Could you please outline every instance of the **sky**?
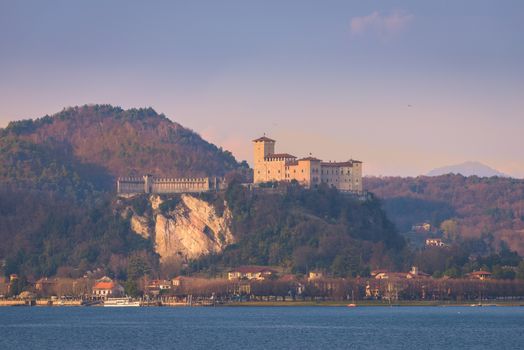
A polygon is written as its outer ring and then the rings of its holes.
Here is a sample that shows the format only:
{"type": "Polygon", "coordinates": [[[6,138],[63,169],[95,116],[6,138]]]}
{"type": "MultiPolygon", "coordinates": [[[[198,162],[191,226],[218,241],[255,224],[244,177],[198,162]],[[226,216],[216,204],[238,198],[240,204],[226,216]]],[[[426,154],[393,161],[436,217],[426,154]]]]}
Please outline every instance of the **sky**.
{"type": "Polygon", "coordinates": [[[469,161],[479,161],[515,177],[524,178],[524,1],[438,1],[260,0],[160,1],[74,0],[24,1],[0,0],[0,128],[12,120],[32,118],[55,113],[69,106],[98,103],[107,103],[125,108],[150,106],[234,154],[240,160],[253,161],[251,140],[264,134],[276,140],[277,151],[302,156],[311,154],[324,160],[358,159],[364,161],[364,174],[414,176],[427,173],[433,168],[469,161]]]}

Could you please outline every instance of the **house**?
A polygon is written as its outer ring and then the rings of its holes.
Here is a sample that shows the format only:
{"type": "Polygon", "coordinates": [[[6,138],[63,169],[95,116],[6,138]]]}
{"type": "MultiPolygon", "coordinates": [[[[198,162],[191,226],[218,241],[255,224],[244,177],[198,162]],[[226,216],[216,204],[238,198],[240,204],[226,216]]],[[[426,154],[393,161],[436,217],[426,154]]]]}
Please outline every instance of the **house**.
{"type": "Polygon", "coordinates": [[[11,274],[9,277],[9,282],[7,286],[7,293],[9,294],[13,293],[18,290],[18,286],[19,278],[17,274],[11,274]]]}
{"type": "Polygon", "coordinates": [[[19,278],[17,274],[11,274],[9,277],[9,281],[10,283],[14,283],[18,281],[19,278]]]}
{"type": "Polygon", "coordinates": [[[426,233],[431,231],[432,227],[430,223],[424,222],[423,223],[419,223],[412,225],[412,231],[419,233],[426,233]]]}
{"type": "Polygon", "coordinates": [[[50,279],[46,277],[43,277],[36,281],[35,286],[35,290],[40,294],[46,295],[49,294],[53,294],[55,289],[56,283],[56,279],[50,279]]]}
{"type": "MultiPolygon", "coordinates": [[[[375,272],[374,278],[377,279],[411,279],[428,278],[431,276],[428,274],[420,271],[417,267],[413,266],[411,270],[408,272],[389,272],[384,270],[376,271],[372,271],[375,272]]],[[[373,277],[373,272],[372,275],[373,277]]]]}
{"type": "Polygon", "coordinates": [[[409,279],[414,279],[427,278],[431,277],[430,275],[419,270],[418,267],[414,266],[413,265],[411,271],[406,274],[406,278],[409,279]]]}
{"type": "Polygon", "coordinates": [[[18,296],[18,298],[28,300],[32,300],[36,299],[37,295],[34,293],[30,291],[22,291],[18,296]]]}
{"type": "Polygon", "coordinates": [[[389,272],[385,271],[387,272],[381,272],[375,275],[375,279],[406,279],[407,274],[402,272],[389,272]]]}
{"type": "Polygon", "coordinates": [[[374,286],[372,287],[369,282],[366,283],[365,292],[365,297],[368,299],[373,299],[371,298],[378,299],[380,296],[380,290],[378,287],[374,286]]]}
{"type": "Polygon", "coordinates": [[[186,282],[191,278],[182,276],[177,276],[171,280],[172,286],[176,288],[181,287],[186,284],[186,282]]]}
{"type": "Polygon", "coordinates": [[[376,278],[377,275],[380,274],[386,273],[389,271],[385,269],[375,269],[377,270],[372,270],[370,273],[371,277],[376,278]]]}
{"type": "Polygon", "coordinates": [[[242,266],[228,272],[228,280],[240,280],[244,279],[251,280],[264,280],[272,278],[276,275],[276,271],[267,267],[261,266],[242,266]]]}
{"type": "Polygon", "coordinates": [[[490,278],[492,274],[491,273],[487,271],[479,270],[480,271],[475,271],[467,275],[470,279],[474,279],[483,280],[488,279],[490,278]]]}
{"type": "Polygon", "coordinates": [[[0,276],[0,298],[4,297],[7,294],[8,290],[8,286],[7,279],[3,277],[0,276]]]}
{"type": "Polygon", "coordinates": [[[324,277],[324,276],[323,272],[319,271],[310,271],[308,275],[308,281],[316,280],[321,279],[324,277]]]}
{"type": "Polygon", "coordinates": [[[146,288],[148,292],[150,292],[153,294],[159,294],[163,292],[168,291],[172,289],[172,282],[169,280],[161,280],[158,279],[150,281],[146,288]]]}
{"type": "Polygon", "coordinates": [[[159,279],[155,280],[150,281],[150,282],[147,287],[149,289],[168,290],[172,288],[172,282],[169,280],[157,280],[159,279]]]}
{"type": "Polygon", "coordinates": [[[447,245],[439,238],[429,238],[425,240],[425,245],[431,247],[443,247],[447,245]]]}
{"type": "MultiPolygon", "coordinates": [[[[290,289],[291,294],[293,297],[297,295],[302,295],[305,289],[305,286],[302,279],[299,279],[296,275],[290,274],[285,274],[287,275],[282,275],[279,279],[279,281],[289,283],[290,289]]],[[[319,279],[323,277],[321,276],[320,275],[319,279]]]]}
{"type": "Polygon", "coordinates": [[[92,289],[92,295],[96,298],[101,299],[105,299],[109,297],[116,297],[124,295],[124,288],[119,284],[115,282],[110,278],[105,276],[98,280],[97,280],[92,289]]]}

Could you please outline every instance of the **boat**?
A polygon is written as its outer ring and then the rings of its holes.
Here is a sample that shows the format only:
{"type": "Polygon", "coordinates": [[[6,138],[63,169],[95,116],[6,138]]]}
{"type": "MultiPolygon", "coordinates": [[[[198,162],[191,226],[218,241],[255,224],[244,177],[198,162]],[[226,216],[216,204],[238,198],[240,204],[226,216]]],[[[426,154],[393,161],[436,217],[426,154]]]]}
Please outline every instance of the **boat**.
{"type": "Polygon", "coordinates": [[[108,298],[108,299],[104,301],[103,306],[106,307],[137,307],[141,306],[139,301],[134,301],[133,302],[131,298],[108,298]]]}
{"type": "Polygon", "coordinates": [[[355,301],[354,292],[354,290],[352,290],[352,301],[351,303],[346,305],[348,307],[357,307],[357,305],[355,301]]]}

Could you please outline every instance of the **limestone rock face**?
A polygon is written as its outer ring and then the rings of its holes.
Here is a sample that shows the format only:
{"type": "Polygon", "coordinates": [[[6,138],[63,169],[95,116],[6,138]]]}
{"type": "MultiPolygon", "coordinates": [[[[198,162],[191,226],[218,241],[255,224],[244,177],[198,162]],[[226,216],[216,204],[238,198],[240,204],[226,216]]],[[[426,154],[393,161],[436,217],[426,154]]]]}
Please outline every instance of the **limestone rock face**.
{"type": "Polygon", "coordinates": [[[180,195],[180,201],[171,209],[162,212],[162,201],[159,196],[155,195],[150,196],[149,201],[152,211],[151,217],[135,215],[131,215],[131,229],[142,237],[151,239],[154,243],[155,249],[163,261],[174,258],[181,261],[187,261],[208,254],[221,252],[226,246],[235,242],[235,238],[230,229],[232,215],[226,204],[223,212],[220,216],[211,204],[203,200],[188,194],[180,195]]]}
{"type": "Polygon", "coordinates": [[[149,225],[150,224],[149,219],[147,217],[134,214],[133,216],[132,214],[130,221],[131,229],[136,233],[142,236],[143,238],[148,239],[151,235],[151,231],[149,225]]]}

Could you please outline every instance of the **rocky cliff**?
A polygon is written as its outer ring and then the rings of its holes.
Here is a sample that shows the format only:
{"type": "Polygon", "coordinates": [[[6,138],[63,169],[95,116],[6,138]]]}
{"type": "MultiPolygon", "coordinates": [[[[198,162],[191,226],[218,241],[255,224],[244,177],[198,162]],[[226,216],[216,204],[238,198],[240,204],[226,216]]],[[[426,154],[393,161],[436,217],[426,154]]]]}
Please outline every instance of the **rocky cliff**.
{"type": "Polygon", "coordinates": [[[201,256],[221,252],[226,246],[235,242],[235,238],[232,233],[230,227],[232,216],[226,204],[222,213],[218,213],[213,205],[195,196],[184,194],[167,199],[156,195],[148,197],[145,210],[141,214],[132,206],[124,203],[123,215],[130,217],[131,229],[137,234],[154,242],[155,251],[160,255],[162,261],[173,259],[184,261],[195,259],[201,256]]]}

